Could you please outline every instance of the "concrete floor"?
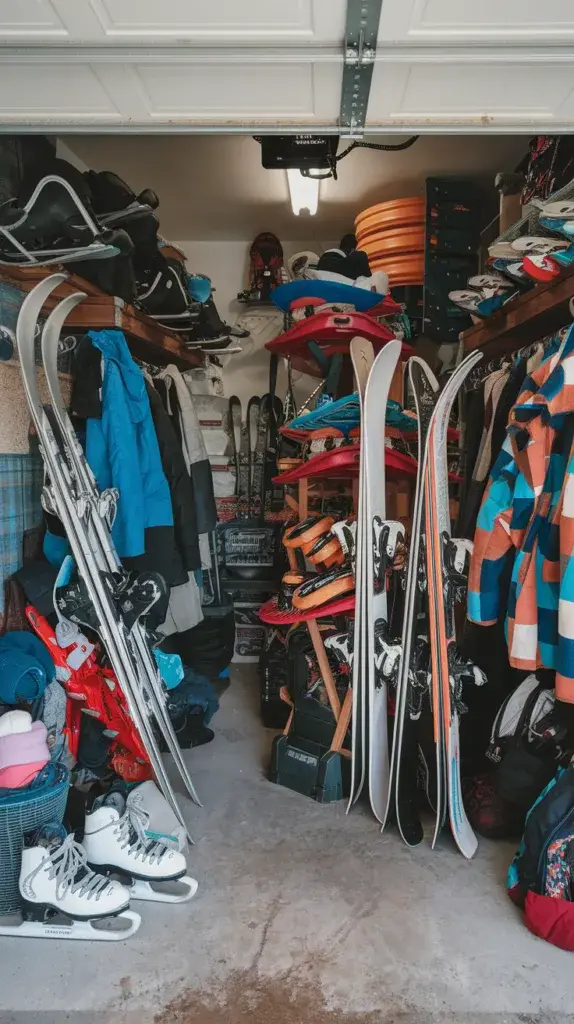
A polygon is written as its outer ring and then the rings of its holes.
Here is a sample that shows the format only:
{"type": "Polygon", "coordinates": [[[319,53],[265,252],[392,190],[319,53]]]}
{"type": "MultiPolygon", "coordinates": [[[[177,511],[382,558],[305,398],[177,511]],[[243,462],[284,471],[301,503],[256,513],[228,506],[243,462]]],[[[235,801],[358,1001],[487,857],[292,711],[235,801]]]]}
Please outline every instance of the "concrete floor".
{"type": "Polygon", "coordinates": [[[215,720],[216,741],[190,754],[192,773],[205,806],[203,810],[187,805],[195,844],[187,863],[201,885],[193,902],[180,906],[137,904],[144,918],[139,933],[127,943],[81,943],[0,938],[0,1021],[4,1024],[62,1024],[67,1021],[101,1024],[343,1024],[559,1024],[574,1021],[574,983],[571,956],[531,936],[506,896],[504,883],[511,847],[483,841],[474,862],[466,863],[445,835],[440,849],[408,850],[392,832],[382,837],[368,811],[359,809],[346,818],[343,805],[321,806],[266,781],[264,769],[272,735],[258,723],[256,674],[249,668],[236,673],[215,720]]]}

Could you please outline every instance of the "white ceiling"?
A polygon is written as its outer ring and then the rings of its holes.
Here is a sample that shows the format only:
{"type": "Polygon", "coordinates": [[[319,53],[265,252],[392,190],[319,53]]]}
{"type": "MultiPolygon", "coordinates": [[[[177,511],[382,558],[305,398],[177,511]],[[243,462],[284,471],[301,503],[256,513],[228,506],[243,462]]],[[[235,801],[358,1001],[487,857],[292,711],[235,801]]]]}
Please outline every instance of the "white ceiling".
{"type": "MultiPolygon", "coordinates": [[[[115,170],[136,192],[150,186],[160,197],[159,213],[162,233],[168,238],[198,240],[252,239],[261,230],[272,230],[283,240],[313,240],[334,239],[350,229],[355,215],[367,206],[390,199],[423,193],[425,178],[432,175],[457,175],[477,177],[490,187],[497,171],[513,170],[527,148],[528,136],[422,136],[411,149],[396,153],[355,150],[339,164],[339,181],[323,181],[317,217],[296,217],[291,213],[285,172],[264,170],[261,166],[259,144],[247,136],[155,136],[83,135],[66,137],[65,142],[78,157],[94,170],[115,170]]],[[[375,141],[395,143],[403,140],[395,135],[387,139],[378,135],[375,141]]]]}

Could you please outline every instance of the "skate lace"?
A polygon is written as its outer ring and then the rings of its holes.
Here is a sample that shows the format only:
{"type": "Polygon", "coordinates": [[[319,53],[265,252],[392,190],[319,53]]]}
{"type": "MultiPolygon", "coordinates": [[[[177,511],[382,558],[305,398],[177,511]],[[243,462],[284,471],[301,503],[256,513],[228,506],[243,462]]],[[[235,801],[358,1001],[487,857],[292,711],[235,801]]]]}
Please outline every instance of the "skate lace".
{"type": "MultiPolygon", "coordinates": [[[[93,896],[97,901],[101,894],[110,884],[109,879],[93,871],[88,867],[86,851],[75,841],[73,834],[69,834],[59,847],[50,856],[50,864],[47,869],[47,873],[50,880],[56,879],[56,896],[59,901],[69,892],[76,893],[90,900],[93,896]]],[[[45,862],[41,862],[31,875],[30,880],[34,878],[40,871],[46,868],[45,862]]]]}
{"type": "Polygon", "coordinates": [[[150,841],[145,832],[149,819],[147,812],[133,803],[127,806],[125,812],[118,822],[117,829],[120,839],[122,848],[129,847],[131,855],[136,859],[141,858],[143,862],[159,863],[166,852],[167,847],[159,841],[150,841]]]}

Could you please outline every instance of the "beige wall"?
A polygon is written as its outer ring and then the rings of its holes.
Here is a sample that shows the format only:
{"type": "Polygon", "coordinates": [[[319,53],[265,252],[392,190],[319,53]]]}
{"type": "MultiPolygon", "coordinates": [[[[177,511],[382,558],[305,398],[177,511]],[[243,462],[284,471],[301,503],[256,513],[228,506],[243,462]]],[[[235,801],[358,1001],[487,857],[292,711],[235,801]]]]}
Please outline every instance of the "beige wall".
{"type": "MultiPolygon", "coordinates": [[[[242,241],[212,242],[192,240],[176,242],[187,255],[187,266],[190,273],[204,273],[210,278],[215,289],[214,298],[220,317],[232,325],[246,309],[246,305],[237,301],[237,294],[247,286],[250,240],[242,241]]],[[[253,395],[261,395],[268,391],[269,353],[265,348],[258,347],[248,340],[241,342],[243,349],[242,353],[223,358],[225,396],[229,397],[234,394],[240,397],[244,411],[248,400],[253,395]]],[[[317,380],[306,375],[295,374],[295,392],[298,405],[316,386],[317,380]]],[[[285,259],[301,250],[318,251],[316,242],[289,242],[284,245],[285,259]]],[[[284,368],[281,361],[278,374],[277,393],[282,399],[285,392],[284,368]]],[[[321,250],[335,243],[326,242],[321,245],[321,250]]]]}

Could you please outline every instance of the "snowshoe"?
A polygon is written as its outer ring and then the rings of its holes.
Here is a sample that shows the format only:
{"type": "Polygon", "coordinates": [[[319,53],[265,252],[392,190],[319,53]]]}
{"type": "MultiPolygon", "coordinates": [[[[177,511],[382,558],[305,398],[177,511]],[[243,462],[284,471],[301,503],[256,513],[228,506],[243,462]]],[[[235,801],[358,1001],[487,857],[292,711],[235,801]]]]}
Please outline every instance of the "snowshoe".
{"type": "Polygon", "coordinates": [[[269,232],[263,232],[256,237],[250,249],[250,268],[249,295],[252,300],[259,301],[266,301],[270,299],[272,290],[282,283],[283,257],[283,250],[281,244],[276,236],[269,232]]]}

